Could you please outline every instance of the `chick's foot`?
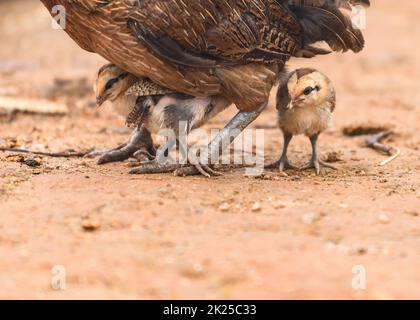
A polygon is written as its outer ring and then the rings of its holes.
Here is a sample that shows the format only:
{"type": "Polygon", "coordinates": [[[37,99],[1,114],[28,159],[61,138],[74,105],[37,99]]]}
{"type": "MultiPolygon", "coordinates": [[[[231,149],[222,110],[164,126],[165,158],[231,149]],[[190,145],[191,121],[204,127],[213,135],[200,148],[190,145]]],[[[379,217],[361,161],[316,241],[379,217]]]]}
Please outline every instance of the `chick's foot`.
{"type": "Polygon", "coordinates": [[[315,169],[316,174],[319,175],[320,175],[322,171],[326,168],[336,170],[338,169],[334,166],[330,164],[325,162],[318,158],[313,158],[310,162],[302,167],[301,168],[302,170],[315,169]]]}
{"type": "Polygon", "coordinates": [[[276,162],[269,165],[265,166],[265,169],[277,169],[281,171],[287,170],[290,169],[299,169],[299,167],[294,165],[290,163],[287,157],[282,157],[276,162]]]}
{"type": "Polygon", "coordinates": [[[325,168],[334,169],[332,170],[337,170],[337,168],[323,161],[319,158],[318,153],[317,145],[319,134],[318,134],[311,136],[310,139],[312,147],[312,154],[311,161],[306,165],[300,168],[304,170],[309,169],[315,169],[317,175],[320,175],[322,170],[325,168]]]}

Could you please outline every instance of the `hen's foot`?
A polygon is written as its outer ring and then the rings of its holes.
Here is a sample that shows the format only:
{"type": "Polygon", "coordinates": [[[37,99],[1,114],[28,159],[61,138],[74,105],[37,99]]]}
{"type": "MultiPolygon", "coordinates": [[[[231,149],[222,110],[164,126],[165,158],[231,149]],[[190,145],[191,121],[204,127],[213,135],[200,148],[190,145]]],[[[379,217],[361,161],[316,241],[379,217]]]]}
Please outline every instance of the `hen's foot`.
{"type": "Polygon", "coordinates": [[[212,167],[213,160],[218,158],[228,149],[230,145],[241,133],[247,126],[255,120],[266,107],[268,103],[263,103],[257,110],[250,112],[239,112],[220,132],[211,142],[208,147],[207,152],[208,156],[207,161],[201,162],[199,161],[197,164],[184,166],[178,169],[173,173],[177,176],[188,176],[201,174],[206,177],[218,176],[223,175],[219,172],[215,171],[212,167]]]}
{"type": "Polygon", "coordinates": [[[104,164],[116,162],[124,161],[130,158],[135,158],[138,162],[142,162],[152,160],[156,157],[150,153],[147,147],[133,148],[124,144],[123,146],[118,148],[107,151],[102,154],[97,163],[101,165],[104,164]]]}
{"type": "Polygon", "coordinates": [[[178,176],[185,176],[201,174],[207,177],[220,175],[220,173],[214,170],[209,164],[214,162],[211,160],[217,159],[222,155],[224,151],[228,149],[233,140],[252,122],[257,118],[267,105],[267,103],[263,103],[258,110],[250,112],[240,112],[231,120],[227,126],[220,131],[220,132],[209,145],[207,151],[208,156],[206,161],[200,161],[196,164],[181,165],[179,164],[163,164],[158,162],[159,156],[155,161],[144,164],[131,170],[131,174],[163,173],[172,172],[178,176]]]}
{"type": "Polygon", "coordinates": [[[130,174],[151,174],[168,173],[173,172],[178,169],[182,167],[184,165],[178,164],[164,164],[160,163],[155,159],[156,160],[149,161],[142,163],[130,170],[130,174]]]}
{"type": "Polygon", "coordinates": [[[126,160],[132,157],[140,161],[146,161],[151,160],[155,158],[155,150],[153,146],[153,142],[150,134],[146,129],[142,128],[136,130],[130,138],[128,142],[123,144],[116,148],[109,151],[103,152],[97,163],[101,165],[114,162],[118,162],[126,160]]]}
{"type": "Polygon", "coordinates": [[[223,174],[213,169],[211,166],[207,165],[199,164],[195,164],[197,165],[191,165],[184,167],[178,169],[174,171],[174,175],[180,177],[192,176],[197,175],[201,175],[209,178],[212,177],[220,176],[223,174]]]}
{"type": "Polygon", "coordinates": [[[130,171],[130,174],[151,174],[168,173],[173,172],[175,176],[186,177],[184,176],[201,175],[208,177],[215,176],[219,176],[222,174],[212,169],[210,166],[204,165],[199,165],[169,164],[165,164],[159,163],[156,159],[154,160],[145,162],[139,164],[130,171]]]}

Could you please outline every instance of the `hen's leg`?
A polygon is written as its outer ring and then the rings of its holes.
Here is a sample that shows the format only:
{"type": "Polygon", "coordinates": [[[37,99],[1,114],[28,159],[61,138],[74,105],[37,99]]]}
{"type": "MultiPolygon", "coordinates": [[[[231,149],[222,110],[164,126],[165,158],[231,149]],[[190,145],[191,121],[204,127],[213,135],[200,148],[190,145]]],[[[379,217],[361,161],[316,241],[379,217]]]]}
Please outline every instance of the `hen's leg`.
{"type": "Polygon", "coordinates": [[[278,170],[283,171],[286,169],[298,169],[298,167],[290,163],[287,156],[287,153],[289,145],[293,137],[293,135],[287,132],[283,132],[284,142],[283,150],[279,160],[276,162],[265,167],[267,169],[280,169],[278,170]]]}
{"type": "Polygon", "coordinates": [[[319,135],[320,134],[316,134],[316,135],[310,137],[310,139],[312,147],[312,157],[310,162],[301,169],[315,169],[315,170],[318,176],[320,174],[322,169],[325,168],[329,168],[334,170],[338,170],[333,166],[321,160],[318,156],[317,143],[319,135]]]}
{"type": "Polygon", "coordinates": [[[202,163],[198,160],[196,164],[189,164],[185,165],[177,164],[160,164],[155,162],[144,164],[132,170],[131,173],[135,174],[162,173],[173,172],[177,176],[203,175],[207,177],[220,175],[218,172],[213,170],[211,164],[215,162],[223,153],[240,133],[251,123],[257,118],[266,107],[268,103],[264,103],[258,110],[251,112],[239,112],[221,132],[216,137],[208,146],[208,159],[202,163]]]}
{"type": "Polygon", "coordinates": [[[266,107],[268,103],[263,103],[258,110],[250,112],[239,112],[219,134],[214,139],[208,146],[208,158],[206,163],[200,163],[183,167],[175,171],[175,175],[180,176],[184,176],[201,174],[207,177],[219,175],[219,173],[213,170],[211,166],[224,152],[237,137],[242,133],[245,128],[255,120],[256,120],[261,113],[266,107]]]}
{"type": "Polygon", "coordinates": [[[133,133],[128,142],[120,146],[115,149],[108,151],[103,154],[98,161],[98,164],[105,164],[107,163],[123,161],[133,157],[140,161],[150,160],[154,158],[156,153],[151,136],[149,131],[143,127],[139,128],[141,129],[136,129],[133,133]]]}

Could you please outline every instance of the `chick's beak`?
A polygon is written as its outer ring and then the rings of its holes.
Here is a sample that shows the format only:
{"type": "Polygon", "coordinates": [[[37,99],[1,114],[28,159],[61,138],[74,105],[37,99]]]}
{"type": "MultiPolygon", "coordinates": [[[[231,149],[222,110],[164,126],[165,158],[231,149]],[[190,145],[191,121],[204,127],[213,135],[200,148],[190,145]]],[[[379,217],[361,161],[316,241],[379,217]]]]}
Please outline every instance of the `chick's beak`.
{"type": "Polygon", "coordinates": [[[105,99],[103,97],[99,96],[97,97],[96,98],[96,103],[97,107],[101,107],[102,105],[105,101],[105,99]]]}
{"type": "Polygon", "coordinates": [[[290,94],[290,101],[287,107],[288,109],[292,109],[293,108],[295,103],[299,100],[299,97],[297,93],[295,92],[297,91],[291,91],[290,94]]]}
{"type": "Polygon", "coordinates": [[[291,94],[291,101],[290,105],[291,105],[290,109],[295,105],[301,102],[305,99],[301,93],[298,93],[294,92],[292,93],[291,94]]]}

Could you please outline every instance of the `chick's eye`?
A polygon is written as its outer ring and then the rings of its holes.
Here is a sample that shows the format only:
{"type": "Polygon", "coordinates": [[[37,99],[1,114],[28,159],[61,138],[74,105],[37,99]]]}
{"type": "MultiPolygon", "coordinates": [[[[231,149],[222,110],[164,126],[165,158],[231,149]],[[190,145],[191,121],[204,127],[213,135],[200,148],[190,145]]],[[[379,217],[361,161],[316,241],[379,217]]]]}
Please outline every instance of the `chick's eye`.
{"type": "Polygon", "coordinates": [[[105,87],[106,91],[107,90],[111,89],[113,86],[117,81],[114,79],[109,80],[106,84],[105,87]]]}
{"type": "Polygon", "coordinates": [[[303,92],[304,95],[308,95],[315,89],[311,87],[307,87],[303,92]]]}

